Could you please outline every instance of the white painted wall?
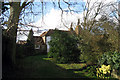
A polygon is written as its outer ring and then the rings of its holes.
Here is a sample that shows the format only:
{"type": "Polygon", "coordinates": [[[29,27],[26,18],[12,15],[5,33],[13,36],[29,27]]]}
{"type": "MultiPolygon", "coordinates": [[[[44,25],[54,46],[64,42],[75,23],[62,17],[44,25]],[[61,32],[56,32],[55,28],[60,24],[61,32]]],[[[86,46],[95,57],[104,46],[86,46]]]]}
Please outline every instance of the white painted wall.
{"type": "Polygon", "coordinates": [[[46,39],[47,51],[48,52],[49,52],[50,46],[48,43],[51,39],[51,36],[47,36],[46,39]]]}
{"type": "Polygon", "coordinates": [[[43,37],[42,38],[45,44],[45,36],[43,37]]]}

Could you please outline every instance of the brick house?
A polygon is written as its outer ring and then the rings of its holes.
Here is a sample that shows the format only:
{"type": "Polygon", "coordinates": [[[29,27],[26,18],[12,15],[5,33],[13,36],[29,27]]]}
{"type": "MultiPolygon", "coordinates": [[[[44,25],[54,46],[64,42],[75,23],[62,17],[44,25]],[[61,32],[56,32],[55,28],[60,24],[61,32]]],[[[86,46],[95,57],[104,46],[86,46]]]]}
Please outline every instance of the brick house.
{"type": "MultiPolygon", "coordinates": [[[[46,46],[47,50],[46,48],[47,52],[49,52],[50,47],[48,42],[51,40],[51,36],[54,32],[56,30],[52,29],[49,29],[49,30],[41,34],[40,37],[42,37],[43,40],[47,47],[46,46]]],[[[72,27],[73,26],[71,26],[68,31],[64,30],[60,30],[58,31],[66,32],[71,35],[74,34],[76,34],[72,27]]]]}
{"type": "Polygon", "coordinates": [[[46,45],[43,40],[42,37],[38,36],[33,36],[34,40],[35,50],[38,52],[46,52],[46,45]]]}

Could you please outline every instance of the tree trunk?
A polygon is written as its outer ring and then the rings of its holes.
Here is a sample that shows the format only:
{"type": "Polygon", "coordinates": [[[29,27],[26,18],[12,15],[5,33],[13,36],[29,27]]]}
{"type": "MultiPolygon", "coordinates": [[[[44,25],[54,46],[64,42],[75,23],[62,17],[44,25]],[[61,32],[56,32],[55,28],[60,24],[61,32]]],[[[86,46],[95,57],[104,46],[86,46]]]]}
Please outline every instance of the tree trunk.
{"type": "Polygon", "coordinates": [[[8,48],[10,56],[11,61],[13,65],[16,63],[16,43],[17,29],[19,20],[19,16],[21,11],[20,6],[20,2],[12,2],[10,6],[10,16],[8,22],[8,27],[6,33],[6,37],[7,35],[10,39],[10,41],[8,41],[8,46],[9,44],[8,48]]]}

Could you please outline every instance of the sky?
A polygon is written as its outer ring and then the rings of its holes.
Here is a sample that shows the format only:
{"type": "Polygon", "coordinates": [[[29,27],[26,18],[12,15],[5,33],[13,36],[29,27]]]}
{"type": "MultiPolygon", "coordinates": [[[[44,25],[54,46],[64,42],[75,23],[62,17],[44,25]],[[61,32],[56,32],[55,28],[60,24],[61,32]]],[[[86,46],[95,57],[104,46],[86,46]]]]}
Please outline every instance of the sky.
{"type": "MultiPolygon", "coordinates": [[[[63,29],[67,29],[62,25],[61,20],[61,10],[57,8],[54,8],[50,2],[47,3],[50,3],[46,6],[48,7],[49,7],[49,8],[45,10],[44,19],[42,23],[42,18],[36,19],[38,20],[34,23],[32,24],[37,26],[40,27],[40,29],[52,29],[56,28],[63,29]]],[[[79,13],[73,12],[72,11],[72,15],[70,12],[64,12],[63,14],[63,18],[66,23],[65,24],[69,27],[71,22],[77,23],[77,19],[80,18],[81,22],[83,21],[82,17],[83,19],[83,10],[82,5],[86,5],[84,4],[88,1],[86,0],[81,0],[80,4],[77,5],[73,8],[72,9],[77,11],[81,11],[79,13]]],[[[93,3],[97,1],[100,2],[101,1],[105,3],[105,4],[110,2],[114,2],[118,0],[91,0],[90,8],[91,6],[92,8],[93,3]]],[[[67,11],[68,10],[67,6],[63,3],[60,4],[62,4],[62,8],[67,11]]],[[[96,17],[98,18],[101,16],[96,17]]]]}
{"type": "MultiPolygon", "coordinates": [[[[40,28],[32,28],[34,32],[34,36],[38,36],[43,32],[49,29],[53,29],[57,28],[61,30],[68,30],[72,21],[74,24],[74,25],[73,29],[77,23],[77,21],[79,18],[81,23],[83,20],[83,9],[82,5],[84,6],[86,4],[87,0],[72,0],[73,2],[77,1],[75,2],[79,1],[80,3],[75,6],[71,7],[72,10],[79,11],[77,12],[69,12],[68,9],[67,5],[64,3],[63,2],[61,3],[62,9],[66,10],[65,11],[62,16],[63,16],[63,18],[64,24],[68,27],[66,28],[61,21],[61,11],[58,7],[58,5],[55,6],[57,7],[53,6],[53,4],[48,0],[47,0],[45,5],[47,5],[44,8],[44,16],[43,21],[41,16],[41,14],[37,16],[36,17],[35,16],[32,17],[35,17],[35,18],[35,22],[34,23],[30,23],[30,25],[33,25],[38,27],[40,28]]],[[[101,1],[105,4],[107,4],[111,2],[115,2],[118,0],[91,0],[90,7],[94,7],[93,4],[93,3],[97,1],[97,2],[101,2],[101,1]]],[[[21,35],[18,36],[20,40],[26,40],[27,38],[27,36],[21,36],[23,35],[19,36],[21,35]]],[[[38,7],[34,8],[32,8],[36,11],[41,10],[41,6],[38,7]]],[[[104,11],[109,12],[109,9],[106,8],[104,9],[102,10],[104,11]],[[105,10],[107,9],[107,11],[105,10]]],[[[102,15],[98,15],[96,19],[99,19],[101,16],[102,15]]],[[[95,13],[94,10],[90,13],[94,13],[93,14],[95,13]]],[[[36,4],[39,4],[39,2],[36,2],[36,4]]],[[[65,0],[67,1],[69,0],[65,0]]],[[[57,2],[56,3],[57,5],[57,2]]]]}

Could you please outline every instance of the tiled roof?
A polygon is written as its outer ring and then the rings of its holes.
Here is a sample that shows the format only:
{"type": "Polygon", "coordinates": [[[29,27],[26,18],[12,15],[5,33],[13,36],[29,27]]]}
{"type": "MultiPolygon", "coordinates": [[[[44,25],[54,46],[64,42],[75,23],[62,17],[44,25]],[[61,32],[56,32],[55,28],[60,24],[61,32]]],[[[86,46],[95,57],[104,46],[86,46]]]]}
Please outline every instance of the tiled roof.
{"type": "Polygon", "coordinates": [[[19,44],[26,44],[28,42],[24,40],[20,40],[16,43],[19,44]]]}
{"type": "Polygon", "coordinates": [[[35,41],[35,44],[39,44],[44,45],[44,41],[43,41],[42,37],[38,36],[33,36],[35,41]]]}
{"type": "MultiPolygon", "coordinates": [[[[45,36],[49,36],[54,33],[55,30],[51,29],[49,31],[45,32],[44,32],[40,35],[41,37],[45,36]]],[[[72,33],[69,31],[64,30],[60,30],[60,31],[69,33],[70,34],[72,33]]]]}
{"type": "Polygon", "coordinates": [[[50,36],[53,32],[54,34],[54,30],[53,29],[49,29],[51,30],[44,32],[40,35],[41,37],[46,36],[50,36]]]}

